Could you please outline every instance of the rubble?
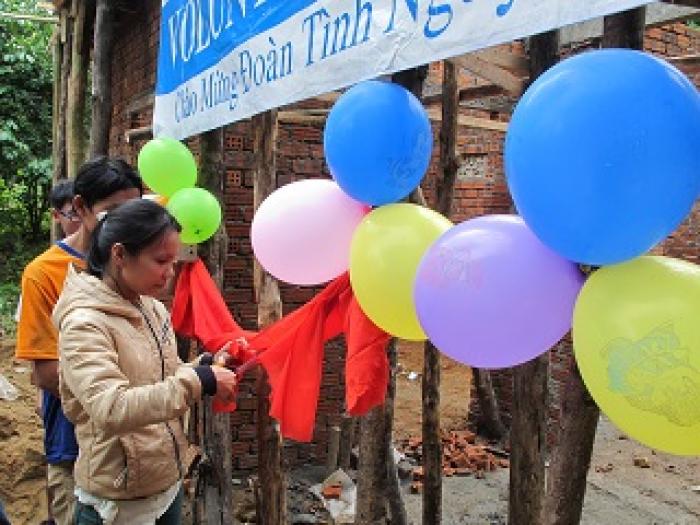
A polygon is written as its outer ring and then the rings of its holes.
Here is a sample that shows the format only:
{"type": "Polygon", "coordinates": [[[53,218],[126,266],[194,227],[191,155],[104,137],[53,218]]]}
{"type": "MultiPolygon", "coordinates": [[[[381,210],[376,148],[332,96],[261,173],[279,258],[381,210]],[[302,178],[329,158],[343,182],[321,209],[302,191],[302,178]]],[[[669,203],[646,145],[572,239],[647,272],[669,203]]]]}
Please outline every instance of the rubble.
{"type": "MultiPolygon", "coordinates": [[[[455,476],[475,475],[481,478],[484,472],[492,471],[498,468],[509,468],[508,453],[486,444],[476,444],[476,434],[468,430],[442,432],[443,458],[442,465],[443,475],[448,477],[455,476]]],[[[421,464],[422,452],[422,438],[413,436],[399,442],[399,448],[404,454],[408,461],[416,465],[421,464]]],[[[411,472],[411,491],[416,493],[421,491],[424,473],[422,466],[415,466],[411,472]]]]}

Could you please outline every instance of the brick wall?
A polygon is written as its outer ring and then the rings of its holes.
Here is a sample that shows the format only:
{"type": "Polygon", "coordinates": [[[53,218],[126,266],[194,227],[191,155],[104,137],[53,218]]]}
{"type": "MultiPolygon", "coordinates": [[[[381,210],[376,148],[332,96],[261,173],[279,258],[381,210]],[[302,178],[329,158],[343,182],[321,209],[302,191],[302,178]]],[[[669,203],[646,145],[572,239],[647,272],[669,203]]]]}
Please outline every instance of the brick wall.
{"type": "MultiPolygon", "coordinates": [[[[113,154],[122,155],[133,163],[144,139],[126,143],[125,131],[150,125],[158,43],[160,1],[148,0],[131,6],[137,11],[120,15],[113,66],[113,117],[110,143],[113,154]]],[[[253,216],[253,148],[250,121],[244,121],[225,127],[225,225],[229,238],[229,251],[224,274],[224,296],[236,320],[246,329],[256,328],[256,306],[252,283],[253,259],[249,236],[250,223],[253,216]]],[[[462,166],[457,179],[451,218],[456,222],[485,214],[510,212],[512,205],[503,173],[503,133],[489,130],[459,127],[457,144],[462,166]]],[[[325,454],[329,426],[337,424],[343,408],[344,388],[344,352],[342,342],[334,341],[327,349],[314,441],[310,444],[290,444],[285,451],[288,462],[323,461],[325,454]]],[[[322,124],[293,124],[281,122],[278,136],[278,185],[309,177],[329,176],[323,159],[322,124]]],[[[255,422],[255,401],[252,383],[242,385],[239,409],[232,418],[234,469],[243,472],[256,466],[255,422]]],[[[645,39],[646,49],[662,56],[676,56],[699,52],[700,34],[680,23],[648,30],[645,39]]],[[[551,389],[550,417],[551,429],[557,429],[560,387],[566,378],[571,348],[570,339],[565,339],[550,352],[551,372],[550,383],[551,389]]],[[[698,209],[693,214],[662,248],[664,253],[698,262],[698,209]]],[[[509,371],[494,373],[493,380],[505,418],[508,422],[512,392],[512,379],[509,371]]],[[[285,314],[307,301],[315,294],[316,289],[282,286],[281,291],[285,314]]],[[[504,122],[510,117],[507,98],[501,111],[479,109],[478,100],[468,109],[462,109],[462,114],[504,122]]],[[[434,202],[438,151],[436,142],[431,166],[423,186],[429,202],[434,202]]],[[[439,92],[442,72],[440,63],[433,63],[423,92],[427,95],[439,92]]],[[[563,50],[565,56],[599,45],[591,40],[563,50]]],[[[486,81],[463,74],[459,80],[460,87],[484,85],[486,81]]],[[[298,103],[296,107],[324,107],[322,102],[311,100],[298,103]]],[[[505,46],[525,56],[524,46],[520,41],[505,46]]],[[[198,144],[195,139],[187,142],[197,156],[198,144]]],[[[473,401],[471,414],[478,414],[478,406],[473,401]]],[[[437,141],[438,125],[434,123],[433,130],[437,141]]],[[[696,74],[695,82],[700,84],[700,74],[696,74]]],[[[556,432],[549,432],[551,442],[556,432]]]]}

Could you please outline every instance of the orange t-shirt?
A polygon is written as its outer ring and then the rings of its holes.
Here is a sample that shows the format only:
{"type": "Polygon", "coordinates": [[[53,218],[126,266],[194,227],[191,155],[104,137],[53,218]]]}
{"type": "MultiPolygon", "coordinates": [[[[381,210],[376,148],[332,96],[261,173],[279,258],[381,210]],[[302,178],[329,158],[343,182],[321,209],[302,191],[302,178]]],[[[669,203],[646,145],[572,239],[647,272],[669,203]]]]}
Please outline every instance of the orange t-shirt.
{"type": "Polygon", "coordinates": [[[16,358],[30,360],[58,360],[57,331],[51,319],[53,309],[62,290],[69,265],[72,263],[80,268],[84,268],[84,262],[73,249],[61,243],[52,246],[27,265],[22,275],[21,288],[21,306],[17,333],[16,358]]]}

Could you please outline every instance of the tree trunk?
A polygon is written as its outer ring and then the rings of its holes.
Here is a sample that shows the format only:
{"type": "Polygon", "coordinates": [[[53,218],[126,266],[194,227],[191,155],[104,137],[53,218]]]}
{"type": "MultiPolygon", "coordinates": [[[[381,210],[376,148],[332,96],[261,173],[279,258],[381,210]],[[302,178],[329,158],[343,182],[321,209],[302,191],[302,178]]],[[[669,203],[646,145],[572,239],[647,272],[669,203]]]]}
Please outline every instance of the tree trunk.
{"type": "Polygon", "coordinates": [[[422,453],[424,474],[422,500],[422,521],[424,525],[441,523],[442,499],[442,445],[440,433],[440,356],[439,352],[430,341],[426,341],[424,348],[424,362],[422,380],[422,453]]]}
{"type": "MultiPolygon", "coordinates": [[[[206,478],[200,481],[204,484],[203,507],[207,525],[222,525],[232,523],[232,443],[230,413],[213,413],[211,399],[204,402],[204,426],[203,447],[209,468],[204,471],[206,478]]],[[[223,199],[224,188],[223,167],[223,129],[219,128],[200,135],[201,147],[199,177],[199,184],[213,193],[221,203],[223,199]]],[[[217,286],[221,289],[223,284],[223,276],[227,251],[227,235],[224,228],[220,227],[216,234],[200,247],[200,254],[217,286]]]]}
{"type": "Polygon", "coordinates": [[[401,493],[396,463],[394,459],[393,434],[394,411],[396,392],[397,352],[397,340],[392,338],[387,348],[390,368],[390,377],[385,405],[384,424],[384,439],[387,470],[386,494],[391,525],[408,525],[408,521],[404,502],[401,493]]]}
{"type": "Polygon", "coordinates": [[[505,436],[506,430],[502,420],[490,372],[485,369],[472,368],[472,372],[475,385],[480,412],[477,427],[478,433],[490,439],[499,440],[505,436]]]}
{"type": "Polygon", "coordinates": [[[90,137],[90,156],[107,155],[109,148],[109,137],[111,122],[112,103],[111,98],[111,65],[114,35],[114,2],[109,0],[96,0],[96,13],[94,33],[94,52],[92,79],[92,117],[90,137]]]}
{"type": "MultiPolygon", "coordinates": [[[[52,180],[54,184],[59,181],[67,178],[66,153],[66,118],[68,91],[68,75],[70,68],[70,36],[72,24],[66,8],[59,10],[59,23],[53,35],[54,43],[53,63],[54,69],[53,103],[52,148],[52,180]]],[[[55,221],[51,221],[50,238],[52,243],[61,238],[62,232],[60,225],[55,221]]]]}
{"type": "Polygon", "coordinates": [[[585,494],[587,478],[599,415],[599,408],[586,389],[572,354],[569,374],[562,397],[559,438],[552,460],[548,477],[546,525],[575,525],[580,522],[585,494]]]}
{"type": "MultiPolygon", "coordinates": [[[[560,421],[560,430],[557,448],[553,456],[547,490],[547,525],[575,525],[580,522],[586,489],[586,480],[590,464],[600,410],[586,389],[575,361],[572,350],[570,370],[564,389],[560,421]]],[[[646,8],[642,7],[605,17],[602,43],[603,47],[613,47],[643,49],[643,40],[646,8]]]]}
{"type": "MultiPolygon", "coordinates": [[[[510,474],[509,523],[515,525],[535,525],[543,523],[544,515],[546,426],[547,424],[549,355],[545,354],[513,369],[513,406],[512,410],[510,474]]],[[[558,31],[551,31],[530,38],[530,79],[533,80],[556,62],[558,54],[558,31]]]]}
{"type": "Polygon", "coordinates": [[[360,442],[356,514],[355,525],[381,525],[386,523],[386,509],[387,455],[386,441],[388,438],[385,431],[385,406],[378,406],[360,418],[360,442]]]}
{"type": "Polygon", "coordinates": [[[68,178],[74,178],[85,157],[85,140],[84,131],[85,109],[85,100],[89,54],[89,48],[86,44],[86,34],[88,27],[86,12],[87,2],[75,0],[71,8],[71,17],[73,21],[70,72],[68,80],[67,114],[66,121],[66,153],[68,178]]]}
{"type": "MultiPolygon", "coordinates": [[[[286,478],[283,466],[282,442],[277,423],[269,417],[269,386],[265,372],[260,369],[257,379],[258,469],[260,485],[260,514],[257,521],[264,525],[283,525],[287,523],[286,478]]],[[[256,154],[256,170],[254,182],[254,206],[256,210],[262,202],[276,187],[276,164],[277,110],[272,110],[253,117],[254,137],[254,150],[256,154]]],[[[261,329],[282,318],[282,306],[277,281],[260,267],[256,260],[254,272],[255,289],[258,303],[258,324],[261,329]]]]}

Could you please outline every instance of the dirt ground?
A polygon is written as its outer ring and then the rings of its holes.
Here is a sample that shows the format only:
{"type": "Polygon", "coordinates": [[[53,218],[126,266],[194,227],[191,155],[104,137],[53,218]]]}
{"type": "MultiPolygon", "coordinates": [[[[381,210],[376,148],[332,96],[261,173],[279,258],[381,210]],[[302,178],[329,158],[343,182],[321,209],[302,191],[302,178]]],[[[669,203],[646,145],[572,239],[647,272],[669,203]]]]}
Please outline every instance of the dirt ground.
{"type": "MultiPolygon", "coordinates": [[[[397,379],[397,396],[395,404],[395,416],[394,435],[395,439],[400,439],[421,435],[421,383],[423,363],[423,344],[402,342],[399,346],[398,364],[399,372],[397,379]]],[[[443,430],[465,429],[466,425],[470,400],[471,370],[467,367],[442,356],[441,361],[441,426],[443,430]]]]}
{"type": "MultiPolygon", "coordinates": [[[[700,525],[700,458],[679,457],[656,452],[627,438],[606,418],[601,418],[596,437],[581,524],[586,525],[700,525]],[[648,468],[635,466],[635,458],[639,464],[649,464],[648,468]]],[[[507,520],[509,469],[498,469],[479,479],[472,476],[443,478],[443,523],[447,525],[506,524],[507,520]]],[[[399,361],[403,369],[397,384],[395,436],[420,435],[420,377],[410,381],[406,373],[422,371],[422,346],[404,344],[399,351],[399,361]]],[[[471,376],[468,368],[443,357],[441,361],[441,425],[444,430],[465,428],[471,376]]],[[[409,493],[406,485],[404,495],[410,522],[417,525],[421,523],[421,496],[409,493]]]]}
{"type": "MultiPolygon", "coordinates": [[[[654,452],[621,435],[609,421],[602,419],[597,434],[582,521],[584,525],[632,525],[661,524],[688,525],[700,523],[700,458],[682,458],[654,452]],[[648,468],[635,467],[635,459],[640,463],[648,463],[648,468]]],[[[13,359],[13,343],[0,344],[0,371],[21,393],[16,401],[0,400],[0,497],[5,505],[13,525],[36,525],[46,517],[45,474],[40,420],[34,412],[35,389],[30,385],[28,365],[13,359]]],[[[508,469],[498,469],[479,479],[472,476],[443,478],[443,521],[446,525],[459,524],[506,524],[508,497],[508,469]]],[[[420,434],[422,351],[421,344],[403,344],[399,350],[400,372],[397,383],[395,435],[397,439],[420,434]]],[[[471,376],[468,368],[442,358],[441,425],[446,430],[465,428],[471,376]]],[[[410,494],[405,486],[405,499],[411,523],[420,524],[421,496],[410,494]]]]}
{"type": "Polygon", "coordinates": [[[30,369],[27,363],[14,360],[14,341],[5,341],[0,344],[0,373],[18,389],[20,396],[14,401],[0,400],[0,498],[3,502],[9,517],[13,525],[38,525],[47,515],[45,484],[46,469],[44,465],[43,446],[43,436],[40,419],[34,411],[36,390],[30,383],[30,369]]]}

